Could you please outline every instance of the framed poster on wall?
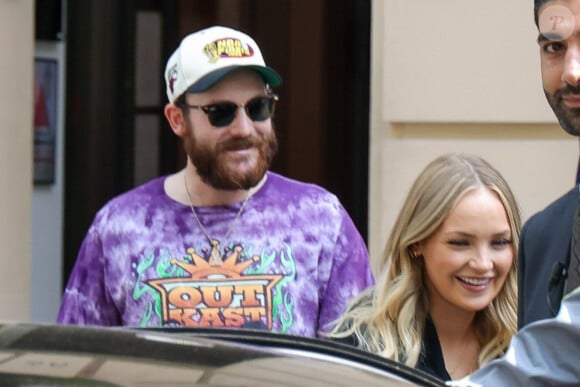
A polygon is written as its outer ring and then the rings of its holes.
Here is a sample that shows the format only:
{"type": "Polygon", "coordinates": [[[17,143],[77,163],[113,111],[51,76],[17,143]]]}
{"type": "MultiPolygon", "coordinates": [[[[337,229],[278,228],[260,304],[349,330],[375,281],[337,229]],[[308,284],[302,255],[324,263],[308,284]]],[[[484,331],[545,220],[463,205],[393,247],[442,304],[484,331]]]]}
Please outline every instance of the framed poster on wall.
{"type": "Polygon", "coordinates": [[[33,174],[35,184],[52,184],[55,180],[55,173],[57,113],[58,62],[53,59],[49,59],[35,58],[35,65],[34,96],[34,134],[33,165],[34,169],[33,174]]]}

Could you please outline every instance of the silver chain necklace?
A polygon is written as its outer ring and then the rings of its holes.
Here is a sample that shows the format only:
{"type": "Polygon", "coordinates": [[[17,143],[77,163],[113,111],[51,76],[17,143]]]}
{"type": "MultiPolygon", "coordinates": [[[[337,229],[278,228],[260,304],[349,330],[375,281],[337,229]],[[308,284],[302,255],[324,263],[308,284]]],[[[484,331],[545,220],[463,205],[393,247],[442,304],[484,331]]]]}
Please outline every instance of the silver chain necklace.
{"type": "MultiPolygon", "coordinates": [[[[220,266],[223,262],[220,250],[220,242],[216,239],[211,237],[200,220],[194,208],[192,198],[187,183],[187,172],[184,170],[184,185],[189,201],[191,211],[197,223],[211,244],[210,263],[213,266],[220,266]]],[[[234,219],[231,222],[223,238],[225,242],[233,230],[236,223],[243,211],[247,202],[253,194],[255,189],[261,185],[259,184],[249,191],[234,219]]]]}

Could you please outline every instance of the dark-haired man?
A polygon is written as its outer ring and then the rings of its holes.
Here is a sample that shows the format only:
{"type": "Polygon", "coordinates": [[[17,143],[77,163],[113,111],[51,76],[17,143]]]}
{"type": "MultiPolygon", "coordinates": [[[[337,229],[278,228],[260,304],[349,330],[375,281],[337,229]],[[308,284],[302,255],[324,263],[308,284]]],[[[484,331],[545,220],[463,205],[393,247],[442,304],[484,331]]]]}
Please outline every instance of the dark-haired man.
{"type": "MultiPolygon", "coordinates": [[[[518,322],[520,327],[537,320],[553,317],[558,311],[563,296],[578,285],[576,275],[580,269],[576,256],[580,254],[580,243],[574,249],[574,240],[579,238],[574,236],[573,229],[580,230],[580,220],[575,218],[580,197],[580,189],[577,185],[542,211],[536,214],[527,221],[522,230],[519,261],[519,305],[518,322]]],[[[540,51],[542,83],[547,100],[554,112],[562,128],[571,135],[580,136],[580,0],[535,0],[534,5],[535,22],[538,28],[538,43],[540,51]]]]}

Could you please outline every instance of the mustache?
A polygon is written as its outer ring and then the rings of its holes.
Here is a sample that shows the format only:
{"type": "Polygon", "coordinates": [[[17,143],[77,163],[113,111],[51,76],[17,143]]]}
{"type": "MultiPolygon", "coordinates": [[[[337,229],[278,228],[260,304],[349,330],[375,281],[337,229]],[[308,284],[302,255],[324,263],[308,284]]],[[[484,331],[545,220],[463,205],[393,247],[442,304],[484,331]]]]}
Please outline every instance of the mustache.
{"type": "Polygon", "coordinates": [[[253,147],[258,147],[261,142],[259,139],[252,136],[253,137],[238,137],[229,139],[219,144],[217,148],[218,151],[229,151],[234,150],[245,149],[253,147]]]}
{"type": "Polygon", "coordinates": [[[568,85],[558,90],[556,94],[556,97],[561,99],[563,97],[569,95],[579,95],[580,93],[580,86],[574,86],[568,85]]]}

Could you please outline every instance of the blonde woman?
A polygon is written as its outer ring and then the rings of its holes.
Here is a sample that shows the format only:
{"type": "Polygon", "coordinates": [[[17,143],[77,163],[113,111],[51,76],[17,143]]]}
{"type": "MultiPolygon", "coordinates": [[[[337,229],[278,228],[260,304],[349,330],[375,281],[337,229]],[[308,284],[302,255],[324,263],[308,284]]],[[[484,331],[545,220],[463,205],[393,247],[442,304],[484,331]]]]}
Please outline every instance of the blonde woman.
{"type": "Polygon", "coordinates": [[[503,354],[517,326],[517,285],[516,262],[521,221],[518,206],[509,186],[499,172],[481,157],[462,154],[448,154],[435,159],[421,173],[413,184],[388,240],[384,255],[377,268],[376,285],[355,298],[328,336],[333,339],[350,343],[360,348],[424,371],[444,380],[461,378],[503,354]]]}

